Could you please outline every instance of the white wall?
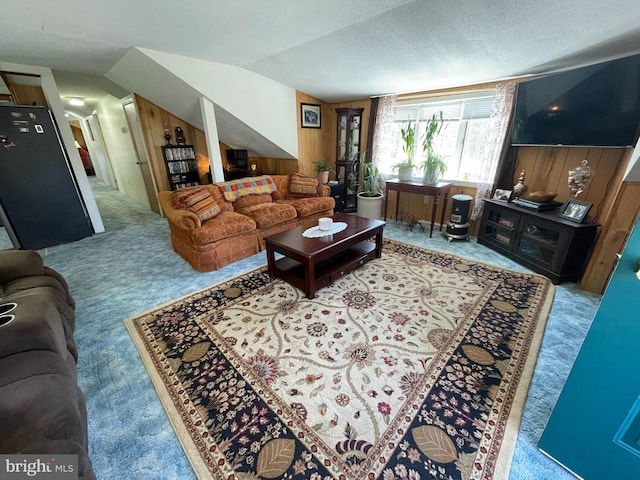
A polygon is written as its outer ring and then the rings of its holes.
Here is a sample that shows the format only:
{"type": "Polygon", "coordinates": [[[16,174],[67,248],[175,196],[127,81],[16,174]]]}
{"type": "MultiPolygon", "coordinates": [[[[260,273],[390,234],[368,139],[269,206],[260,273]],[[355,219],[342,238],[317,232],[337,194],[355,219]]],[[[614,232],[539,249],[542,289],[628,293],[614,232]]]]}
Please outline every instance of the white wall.
{"type": "Polygon", "coordinates": [[[626,171],[624,179],[625,181],[636,182],[640,182],[640,142],[636,146],[633,152],[626,171]]]}
{"type": "Polygon", "coordinates": [[[142,175],[140,169],[137,156],[121,101],[108,94],[100,101],[96,110],[106,147],[117,182],[120,191],[150,209],[150,207],[142,175]]]}
{"type": "Polygon", "coordinates": [[[99,124],[96,117],[90,116],[81,120],[81,126],[85,140],[97,178],[101,180],[104,184],[109,185],[114,188],[118,188],[115,178],[104,142],[99,124]]]}
{"type": "Polygon", "coordinates": [[[214,105],[218,136],[221,141],[235,148],[246,148],[255,156],[274,158],[298,158],[297,125],[298,112],[295,90],[277,82],[238,67],[211,62],[139,48],[131,48],[104,76],[120,86],[138,94],[162,108],[200,129],[204,128],[201,106],[201,97],[206,98],[214,105]]]}
{"type": "Polygon", "coordinates": [[[193,87],[213,102],[296,158],[298,157],[296,91],[282,84],[239,67],[145,49],[138,49],[143,53],[153,59],[175,75],[193,87]]]}

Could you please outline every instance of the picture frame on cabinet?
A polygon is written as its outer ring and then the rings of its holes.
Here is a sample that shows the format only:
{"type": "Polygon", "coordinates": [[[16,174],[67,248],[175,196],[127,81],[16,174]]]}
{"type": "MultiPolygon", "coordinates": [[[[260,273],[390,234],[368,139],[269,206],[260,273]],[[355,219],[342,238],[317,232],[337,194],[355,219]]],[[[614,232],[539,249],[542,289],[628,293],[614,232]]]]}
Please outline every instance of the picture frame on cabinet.
{"type": "Polygon", "coordinates": [[[498,200],[508,202],[511,200],[512,192],[511,190],[500,189],[496,189],[494,193],[493,198],[494,200],[498,200]]]}
{"type": "Polygon", "coordinates": [[[301,128],[321,128],[321,105],[317,104],[301,103],[301,128]]]}
{"type": "Polygon", "coordinates": [[[591,203],[575,199],[576,198],[570,198],[563,204],[558,213],[558,216],[570,221],[581,224],[587,216],[592,206],[591,203]]]}

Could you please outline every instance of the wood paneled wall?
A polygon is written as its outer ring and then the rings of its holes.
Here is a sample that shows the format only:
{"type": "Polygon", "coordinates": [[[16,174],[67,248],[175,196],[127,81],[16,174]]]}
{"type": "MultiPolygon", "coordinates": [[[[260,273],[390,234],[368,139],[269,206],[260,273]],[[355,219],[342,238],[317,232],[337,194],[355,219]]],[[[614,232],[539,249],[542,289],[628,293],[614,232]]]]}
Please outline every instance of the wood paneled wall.
{"type": "Polygon", "coordinates": [[[206,141],[204,133],[192,125],[173,115],[149,101],[139,95],[135,95],[135,101],[145,141],[151,167],[155,178],[158,191],[170,190],[170,186],[165,163],[163,157],[161,147],[166,145],[165,130],[169,130],[172,135],[172,143],[175,143],[175,128],[179,126],[183,129],[187,143],[194,146],[196,154],[201,183],[208,183],[208,176],[210,163],[206,141]]]}
{"type": "MultiPolygon", "coordinates": [[[[424,196],[415,194],[402,193],[400,198],[399,213],[399,220],[406,222],[413,220],[421,220],[425,223],[430,223],[433,204],[433,198],[429,196],[429,204],[424,204],[424,196]]],[[[443,231],[450,218],[452,203],[452,196],[458,194],[470,195],[473,199],[470,206],[470,213],[475,203],[476,187],[452,185],[449,195],[444,217],[443,231]]],[[[389,196],[389,204],[387,210],[388,214],[388,218],[394,218],[397,196],[395,192],[391,192],[389,196]]],[[[469,220],[470,225],[469,232],[470,236],[477,236],[480,220],[473,221],[469,220]]],[[[436,212],[435,223],[439,224],[442,217],[442,209],[444,206],[444,199],[440,199],[436,212]]]]}
{"type": "Polygon", "coordinates": [[[361,149],[360,154],[365,153],[368,142],[368,130],[371,119],[371,99],[365,99],[333,104],[330,105],[330,129],[328,137],[328,145],[325,143],[325,151],[328,153],[326,159],[330,161],[335,165],[337,153],[336,145],[337,143],[337,115],[336,110],[343,108],[363,108],[361,123],[361,134],[360,143],[361,149]]]}
{"type": "MultiPolygon", "coordinates": [[[[594,204],[589,214],[593,220],[601,223],[602,227],[579,288],[596,293],[603,293],[616,262],[616,254],[621,251],[640,211],[640,184],[622,182],[623,176],[632,153],[631,149],[558,147],[518,147],[515,152],[516,164],[511,184],[497,186],[510,190],[517,182],[520,174],[524,169],[527,189],[523,197],[534,191],[557,192],[556,201],[563,202],[571,196],[568,186],[568,171],[580,165],[585,158],[595,173],[590,185],[577,198],[594,204]]],[[[400,220],[418,219],[430,222],[432,204],[425,205],[423,197],[419,195],[402,194],[400,208],[400,220]]],[[[450,195],[461,194],[471,195],[475,200],[476,189],[472,187],[453,186],[450,195]]],[[[390,194],[388,211],[391,217],[395,211],[395,194],[390,194]]],[[[470,235],[477,236],[479,229],[479,221],[471,222],[470,235]]],[[[451,206],[451,199],[444,216],[445,222],[449,221],[451,206]]],[[[436,223],[440,221],[442,205],[439,205],[436,216],[436,223]]]]}
{"type": "Polygon", "coordinates": [[[587,189],[579,195],[578,199],[592,203],[593,206],[589,214],[594,220],[602,224],[607,220],[611,206],[611,189],[619,184],[631,154],[632,149],[605,148],[557,147],[518,147],[516,154],[516,162],[512,185],[503,185],[499,187],[510,189],[516,184],[521,171],[525,172],[525,183],[527,189],[522,197],[526,198],[528,193],[535,191],[557,192],[556,201],[563,202],[572,196],[568,186],[568,174],[569,170],[578,166],[586,159],[590,167],[595,173],[587,189]]]}
{"type": "MultiPolygon", "coordinates": [[[[259,175],[267,174],[282,175],[286,175],[290,173],[294,173],[298,171],[298,160],[294,159],[271,158],[263,157],[249,156],[249,162],[257,165],[256,173],[259,175]]],[[[219,142],[220,154],[222,159],[223,167],[228,168],[226,149],[231,149],[234,148],[221,142],[219,142]]]]}
{"type": "MultiPolygon", "coordinates": [[[[175,143],[175,128],[179,126],[183,129],[188,144],[193,144],[196,152],[201,184],[209,183],[208,175],[210,163],[205,135],[203,131],[175,116],[141,96],[135,94],[135,100],[144,136],[149,159],[156,181],[158,191],[170,189],[166,168],[161,149],[167,142],[164,138],[165,130],[169,130],[172,135],[172,142],[175,143]]],[[[324,152],[317,149],[317,145],[324,145],[324,130],[329,128],[325,125],[320,129],[301,129],[299,124],[298,132],[299,140],[299,151],[303,155],[298,159],[289,159],[258,157],[250,156],[249,160],[257,164],[258,174],[287,174],[305,170],[309,175],[315,175],[313,164],[315,160],[323,158],[324,152]]],[[[226,167],[226,149],[233,148],[219,141],[219,147],[223,164],[226,167]]],[[[299,93],[298,108],[301,101],[308,103],[321,103],[316,99],[299,93]]],[[[328,105],[323,104],[323,121],[327,118],[329,109],[328,105]]]]}
{"type": "MultiPolygon", "coordinates": [[[[525,171],[525,184],[528,192],[539,190],[557,193],[556,201],[563,202],[571,197],[568,185],[568,171],[578,166],[585,158],[595,173],[588,188],[576,198],[594,204],[588,216],[602,225],[592,254],[580,284],[582,289],[596,293],[603,293],[616,262],[615,254],[620,252],[637,216],[639,206],[637,185],[623,185],[623,177],[633,149],[604,148],[550,147],[519,147],[516,153],[516,166],[513,179],[514,185],[521,171],[525,171]]],[[[502,186],[507,189],[512,186],[502,186]]]]}
{"type": "Polygon", "coordinates": [[[612,192],[611,196],[612,202],[615,206],[604,222],[590,261],[580,284],[580,288],[596,293],[604,293],[617,261],[616,253],[621,253],[640,213],[640,182],[622,182],[619,188],[612,192]]]}
{"type": "Polygon", "coordinates": [[[80,122],[77,120],[69,120],[69,124],[74,138],[85,150],[87,147],[85,139],[81,129],[80,122]]]}
{"type": "Polygon", "coordinates": [[[335,153],[332,157],[329,147],[331,126],[332,106],[302,92],[296,91],[297,104],[298,148],[298,171],[303,174],[313,176],[317,174],[313,163],[322,159],[335,162],[335,153]],[[302,128],[301,123],[301,103],[316,104],[321,105],[321,120],[320,124],[321,128],[302,128]]]}
{"type": "MultiPolygon", "coordinates": [[[[16,75],[23,77],[34,77],[34,75],[26,75],[9,72],[0,72],[0,74],[4,82],[11,93],[11,100],[17,105],[24,105],[49,107],[45,94],[41,86],[31,85],[24,85],[12,82],[7,74],[16,75]]],[[[40,79],[37,75],[36,78],[40,79]]]]}

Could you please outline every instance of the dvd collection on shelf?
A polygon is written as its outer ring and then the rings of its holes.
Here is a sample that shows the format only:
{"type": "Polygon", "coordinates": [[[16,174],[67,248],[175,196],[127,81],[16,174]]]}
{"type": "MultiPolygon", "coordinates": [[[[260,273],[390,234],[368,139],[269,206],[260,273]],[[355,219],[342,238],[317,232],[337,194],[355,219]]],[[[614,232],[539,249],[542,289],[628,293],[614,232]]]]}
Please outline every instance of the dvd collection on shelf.
{"type": "Polygon", "coordinates": [[[174,161],[195,159],[195,152],[193,147],[165,147],[164,149],[167,162],[168,161],[174,161]]]}
{"type": "Polygon", "coordinates": [[[172,174],[179,173],[188,173],[197,170],[197,164],[195,159],[190,160],[170,161],[168,163],[169,172],[172,174]]]}
{"type": "Polygon", "coordinates": [[[172,190],[198,185],[200,184],[196,156],[193,146],[166,146],[162,148],[172,190]]]}

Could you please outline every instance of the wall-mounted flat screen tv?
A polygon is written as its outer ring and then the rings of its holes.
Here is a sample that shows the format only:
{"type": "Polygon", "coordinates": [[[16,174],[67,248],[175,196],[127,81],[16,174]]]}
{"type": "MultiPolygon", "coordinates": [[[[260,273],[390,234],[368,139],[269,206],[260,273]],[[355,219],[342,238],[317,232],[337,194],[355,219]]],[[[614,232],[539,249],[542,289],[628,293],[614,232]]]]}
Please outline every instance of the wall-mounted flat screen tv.
{"type": "Polygon", "coordinates": [[[512,145],[548,145],[610,147],[635,147],[640,131],[640,54],[612,61],[550,75],[520,83],[518,87],[511,141],[512,145]]]}

